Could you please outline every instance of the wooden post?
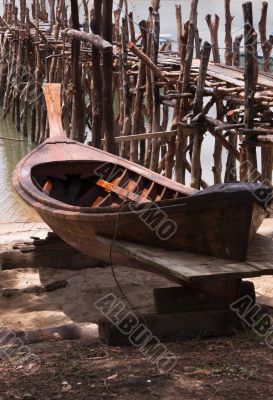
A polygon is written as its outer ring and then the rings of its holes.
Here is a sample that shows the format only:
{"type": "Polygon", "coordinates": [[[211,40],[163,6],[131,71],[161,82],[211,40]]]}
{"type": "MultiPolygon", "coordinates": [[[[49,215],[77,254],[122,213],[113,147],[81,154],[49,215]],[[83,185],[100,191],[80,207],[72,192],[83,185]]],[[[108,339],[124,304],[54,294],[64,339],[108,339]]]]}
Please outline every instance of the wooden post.
{"type": "Polygon", "coordinates": [[[225,61],[226,65],[232,65],[233,54],[232,53],[232,37],[231,30],[233,18],[231,15],[230,10],[230,0],[225,0],[225,21],[226,19],[225,28],[225,61]]]}
{"type": "MultiPolygon", "coordinates": [[[[133,135],[141,133],[141,123],[140,125],[141,119],[142,108],[143,96],[143,86],[145,85],[146,75],[146,66],[143,60],[140,63],[138,77],[136,87],[136,92],[134,105],[134,109],[132,119],[132,133],[133,135]]],[[[147,51],[147,26],[145,21],[141,21],[139,25],[142,35],[142,50],[145,55],[147,51]]],[[[138,142],[131,142],[130,159],[134,162],[138,162],[138,142]]]]}
{"type": "MultiPolygon", "coordinates": [[[[212,46],[213,58],[214,63],[220,63],[220,56],[218,40],[218,34],[220,19],[216,14],[213,22],[211,16],[212,15],[207,15],[206,19],[210,32],[212,46]]],[[[214,160],[213,172],[214,174],[214,183],[217,184],[222,182],[222,145],[220,141],[216,139],[215,144],[213,156],[214,160]]],[[[223,106],[221,98],[217,98],[216,102],[217,114],[217,119],[223,119],[223,106]]]]}
{"type": "MultiPolygon", "coordinates": [[[[211,45],[207,42],[205,42],[201,53],[201,57],[199,73],[196,91],[194,100],[193,105],[193,115],[196,116],[202,111],[203,107],[203,96],[204,88],[211,49],[211,45]]],[[[204,129],[195,128],[193,135],[193,143],[192,162],[191,183],[191,187],[198,189],[200,188],[201,180],[201,172],[202,174],[200,157],[201,155],[201,148],[203,139],[204,129]]]]}
{"type": "MultiPolygon", "coordinates": [[[[103,65],[102,69],[103,85],[103,129],[105,141],[105,150],[114,154],[118,152],[115,144],[114,123],[114,118],[112,98],[112,88],[113,66],[113,55],[112,50],[103,54],[103,65]]],[[[108,0],[103,0],[102,23],[102,37],[110,43],[112,43],[112,12],[113,2],[108,0]]]]}
{"type": "Polygon", "coordinates": [[[181,57],[182,47],[183,43],[182,42],[183,31],[182,18],[181,5],[175,5],[176,11],[176,17],[177,35],[177,51],[179,56],[181,57]]]}
{"type": "MultiPolygon", "coordinates": [[[[152,133],[153,119],[153,104],[152,81],[152,73],[151,69],[147,65],[146,70],[146,83],[145,87],[146,91],[147,113],[148,132],[152,133]]],[[[147,21],[147,58],[150,59],[152,52],[152,28],[153,24],[152,15],[152,9],[150,6],[149,11],[149,17],[147,21]]],[[[145,154],[144,165],[147,169],[150,165],[151,157],[151,150],[152,144],[150,139],[147,143],[145,154]]]]}
{"type": "Polygon", "coordinates": [[[269,70],[270,55],[272,50],[273,42],[273,37],[271,34],[268,41],[267,37],[266,28],[267,21],[268,3],[263,1],[262,6],[261,17],[259,23],[260,40],[261,44],[262,51],[263,53],[264,63],[263,67],[265,72],[268,72],[269,70]]]}
{"type": "MultiPolygon", "coordinates": [[[[183,108],[180,109],[181,103],[181,99],[178,98],[176,101],[174,110],[173,115],[172,126],[172,130],[177,129],[178,136],[177,139],[177,152],[178,160],[175,165],[176,165],[176,178],[179,177],[181,183],[185,183],[185,171],[186,167],[184,164],[186,160],[185,146],[187,139],[183,133],[183,128],[178,125],[178,120],[182,118],[183,108]]],[[[174,162],[174,157],[176,150],[176,137],[170,137],[167,142],[167,152],[165,158],[165,174],[167,178],[172,178],[174,162]]],[[[183,31],[183,35],[181,39],[182,43],[181,51],[180,64],[180,72],[178,80],[176,87],[177,92],[181,92],[182,87],[181,83],[183,79],[185,58],[186,58],[187,47],[186,46],[188,38],[188,32],[189,24],[185,23],[183,31]]]]}
{"type": "MultiPolygon", "coordinates": [[[[103,109],[102,100],[102,75],[100,62],[101,58],[100,52],[96,46],[92,46],[92,78],[93,86],[92,109],[92,145],[97,148],[101,148],[102,130],[103,109]]],[[[101,35],[101,22],[102,0],[94,0],[94,2],[91,14],[91,28],[93,33],[97,35],[101,35]]]]}
{"type": "MultiPolygon", "coordinates": [[[[182,93],[188,93],[190,88],[190,80],[192,64],[193,57],[194,51],[195,29],[197,17],[198,0],[192,0],[191,6],[190,19],[188,27],[187,44],[185,57],[185,61],[183,71],[183,78],[181,90],[182,93]]],[[[184,151],[187,144],[187,139],[180,125],[178,125],[178,133],[176,151],[176,163],[175,168],[176,180],[181,183],[185,183],[185,153],[184,151]]],[[[187,98],[181,100],[179,112],[179,120],[181,121],[187,113],[189,108],[189,103],[187,98]]]]}
{"type": "Polygon", "coordinates": [[[238,67],[240,66],[240,48],[241,42],[243,38],[243,35],[238,35],[240,36],[236,36],[233,43],[233,58],[232,65],[238,67]]]}
{"type": "MultiPolygon", "coordinates": [[[[257,54],[255,50],[255,45],[256,37],[255,32],[253,26],[253,20],[252,3],[248,2],[243,4],[244,17],[245,25],[244,31],[245,47],[245,110],[244,121],[246,129],[254,129],[254,97],[256,88],[257,76],[257,54]]],[[[246,150],[247,155],[248,169],[248,181],[255,181],[257,177],[256,174],[257,168],[257,164],[256,147],[248,147],[246,150]]],[[[253,139],[250,135],[249,140],[253,139]]]]}
{"type": "MultiPolygon", "coordinates": [[[[40,51],[39,46],[36,45],[35,58],[35,118],[35,143],[38,145],[41,131],[41,110],[42,90],[41,84],[42,82],[42,64],[41,55],[40,51]]],[[[35,0],[34,5],[35,3],[35,24],[38,30],[39,28],[39,4],[38,0],[35,0]]],[[[36,33],[35,36],[36,41],[40,40],[39,39],[38,33],[36,33]]]]}
{"type": "MultiPolygon", "coordinates": [[[[157,85],[158,78],[157,75],[153,75],[153,80],[152,78],[153,86],[153,117],[152,132],[157,132],[161,130],[160,123],[160,95],[159,88],[157,85]]],[[[154,65],[157,65],[158,57],[159,46],[160,24],[160,17],[158,12],[159,6],[159,0],[158,1],[154,1],[155,11],[153,11],[153,52],[152,57],[154,65]]],[[[153,171],[157,172],[158,170],[159,144],[158,139],[152,139],[151,161],[150,168],[153,171]]]]}
{"type": "MultiPolygon", "coordinates": [[[[269,71],[270,54],[271,54],[273,43],[273,37],[271,34],[268,40],[267,37],[266,28],[267,20],[268,2],[263,2],[262,5],[261,18],[259,24],[259,28],[261,45],[263,53],[264,63],[263,68],[265,72],[269,71]]],[[[268,147],[262,147],[261,151],[262,157],[262,174],[263,182],[269,186],[273,185],[272,184],[272,167],[273,155],[272,146],[268,147]]]]}
{"type": "MultiPolygon", "coordinates": [[[[129,40],[129,36],[128,23],[127,17],[122,18],[122,35],[121,33],[122,41],[122,46],[121,59],[122,63],[121,68],[122,83],[123,91],[123,117],[124,115],[122,134],[123,136],[130,135],[132,127],[131,120],[131,104],[130,85],[128,71],[128,51],[127,44],[129,40]]],[[[120,154],[123,157],[128,157],[128,148],[127,144],[122,144],[120,154]]]]}
{"type": "Polygon", "coordinates": [[[129,20],[128,18],[129,23],[130,33],[130,39],[134,44],[136,41],[135,30],[134,21],[133,12],[130,12],[129,15],[129,20]]]}
{"type": "Polygon", "coordinates": [[[212,21],[212,17],[209,13],[206,17],[206,21],[210,31],[212,50],[214,63],[220,63],[220,54],[219,50],[218,33],[220,20],[219,16],[215,14],[214,19],[212,21]]]}
{"type": "MultiPolygon", "coordinates": [[[[83,94],[81,82],[81,70],[79,61],[80,57],[80,52],[81,42],[77,39],[72,39],[72,51],[71,55],[72,61],[72,76],[73,94],[72,107],[71,130],[71,138],[78,141],[83,142],[85,138],[85,103],[83,99],[83,94]]],[[[80,28],[79,21],[78,0],[71,0],[71,13],[72,25],[74,29],[79,30],[80,28]]]]}

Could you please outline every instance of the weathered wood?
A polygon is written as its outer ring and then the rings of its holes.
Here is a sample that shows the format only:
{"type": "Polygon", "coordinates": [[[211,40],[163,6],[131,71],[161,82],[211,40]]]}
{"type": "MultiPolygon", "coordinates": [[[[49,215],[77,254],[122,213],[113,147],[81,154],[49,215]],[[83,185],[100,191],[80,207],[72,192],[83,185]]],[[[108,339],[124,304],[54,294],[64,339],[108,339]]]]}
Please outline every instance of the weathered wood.
{"type": "MultiPolygon", "coordinates": [[[[257,69],[257,50],[255,46],[256,37],[253,26],[252,2],[248,2],[243,4],[244,17],[245,23],[244,33],[245,43],[245,110],[244,121],[246,129],[252,129],[254,126],[254,97],[256,88],[257,76],[256,77],[257,69]]],[[[256,180],[257,161],[256,150],[253,146],[247,149],[247,160],[249,164],[248,167],[248,180],[256,180]]],[[[251,136],[248,138],[251,140],[251,136]]]]}
{"type": "MultiPolygon", "coordinates": [[[[160,119],[161,121],[160,98],[160,90],[158,86],[157,87],[158,76],[152,72],[153,96],[153,113],[152,128],[152,132],[156,132],[161,130],[160,119]]],[[[158,65],[159,40],[160,32],[160,18],[158,10],[159,6],[154,9],[152,16],[153,18],[153,33],[152,56],[152,60],[154,65],[158,65]]],[[[158,140],[152,139],[151,148],[151,157],[150,170],[157,172],[158,170],[158,163],[160,147],[160,144],[158,140]]]]}
{"type": "Polygon", "coordinates": [[[135,320],[125,318],[120,324],[114,325],[109,319],[99,320],[99,336],[106,344],[114,346],[131,345],[139,346],[145,344],[147,353],[153,348],[153,344],[158,346],[158,340],[162,342],[167,342],[188,339],[197,339],[213,336],[229,335],[243,328],[242,321],[235,313],[228,309],[221,310],[201,311],[170,314],[150,314],[143,317],[139,317],[135,320]]]}
{"type": "Polygon", "coordinates": [[[220,63],[220,54],[219,50],[218,33],[220,20],[219,16],[215,14],[214,19],[212,21],[212,17],[209,13],[206,17],[206,21],[209,28],[211,37],[211,41],[213,57],[214,62],[219,63],[220,63]]]}
{"type": "MultiPolygon", "coordinates": [[[[102,38],[102,0],[97,0],[97,31],[90,34],[88,2],[83,0],[82,30],[72,29],[78,12],[73,11],[72,18],[64,0],[50,1],[50,18],[48,26],[42,22],[47,19],[45,1],[32,0],[30,17],[25,0],[21,0],[19,20],[17,6],[14,0],[4,7],[4,15],[0,19],[0,50],[1,54],[0,75],[0,99],[4,100],[4,117],[10,114],[17,127],[35,143],[42,143],[49,133],[44,102],[41,93],[41,82],[62,82],[63,125],[67,136],[78,139],[78,124],[88,125],[92,135],[92,144],[100,149],[106,125],[112,148],[116,144],[115,152],[129,159],[129,147],[132,151],[131,159],[168,177],[184,183],[186,179],[186,170],[194,173],[195,165],[192,161],[193,151],[193,133],[195,129],[207,128],[204,117],[213,113],[212,106],[216,103],[217,110],[216,121],[227,121],[232,125],[243,121],[246,128],[245,114],[249,113],[249,107],[244,107],[245,93],[244,69],[209,62],[202,97],[209,102],[197,115],[193,115],[193,106],[197,91],[197,81],[200,70],[200,60],[193,60],[194,47],[198,58],[200,43],[197,24],[197,1],[192,1],[189,23],[183,24],[181,7],[176,7],[179,56],[165,46],[158,51],[159,31],[159,1],[153,2],[154,7],[150,8],[146,26],[139,36],[135,36],[133,16],[128,10],[128,1],[120,0],[114,13],[114,35],[108,33],[108,39],[102,38]],[[97,49],[94,43],[102,47],[106,42],[112,57],[108,61],[106,74],[103,52],[97,49]],[[125,46],[129,39],[128,26],[136,49],[137,55],[125,46]],[[75,98],[78,91],[82,92],[82,106],[76,105],[75,98]],[[149,139],[141,135],[136,141],[135,134],[153,132],[149,139]],[[80,49],[76,58],[74,42],[76,35],[80,49]],[[177,130],[177,135],[165,133],[172,121],[171,131],[177,130]],[[102,84],[101,73],[103,66],[106,85],[102,84]],[[103,105],[113,109],[103,115],[103,105]],[[103,100],[101,91],[106,89],[106,93],[103,100]],[[127,137],[133,132],[131,143],[127,137]],[[143,53],[147,58],[146,62],[141,58],[143,53]],[[161,130],[165,132],[161,135],[155,135],[161,130]],[[75,126],[75,114],[79,119],[75,126]],[[121,25],[123,23],[123,35],[121,36],[121,25]],[[123,11],[125,20],[120,20],[123,11]]],[[[265,138],[265,131],[256,136],[250,129],[255,129],[259,124],[270,133],[271,109],[273,105],[273,80],[271,75],[260,71],[254,95],[253,120],[254,127],[239,132],[236,127],[219,135],[227,126],[217,126],[215,130],[217,136],[213,167],[215,183],[222,181],[222,145],[229,151],[225,179],[237,179],[230,171],[236,169],[238,132],[242,137],[243,146],[248,155],[260,146],[262,151],[262,175],[256,172],[256,178],[270,181],[270,143],[271,138],[265,138]]],[[[225,44],[218,42],[217,34],[219,18],[208,17],[210,26],[215,25],[213,35],[214,60],[218,61],[225,47],[225,60],[228,65],[232,56],[235,65],[240,65],[240,38],[236,38],[232,49],[232,19],[229,0],[225,0],[225,35],[225,44]]],[[[260,41],[265,50],[269,50],[270,38],[266,31],[266,18],[270,7],[264,2],[260,22],[260,41]]],[[[103,19],[108,13],[106,29],[112,29],[109,7],[107,13],[103,12],[103,19]]],[[[256,57],[256,37],[251,42],[256,57]]],[[[254,66],[254,85],[257,77],[257,65],[254,66]]],[[[251,22],[251,13],[247,10],[247,20],[251,22]]],[[[106,136],[102,143],[108,147],[106,136]]],[[[210,123],[208,132],[214,132],[210,123]]],[[[201,186],[205,188],[205,182],[201,181],[201,186]]]]}
{"type": "Polygon", "coordinates": [[[47,107],[49,125],[50,127],[50,137],[59,137],[66,136],[62,124],[61,98],[61,84],[48,83],[43,85],[44,94],[47,107]]]}
{"type": "Polygon", "coordinates": [[[168,79],[160,69],[160,68],[157,67],[149,57],[136,47],[134,43],[130,42],[127,45],[128,49],[131,51],[136,55],[142,60],[143,60],[148,67],[152,70],[154,74],[164,81],[166,82],[170,81],[168,79]]]}
{"type": "MultiPolygon", "coordinates": [[[[162,131],[160,132],[146,133],[133,135],[123,136],[119,136],[115,138],[115,141],[118,143],[126,142],[137,141],[148,139],[157,138],[167,138],[171,136],[176,136],[177,132],[175,131],[162,131]]],[[[102,140],[102,143],[104,143],[104,140],[102,140]]]]}
{"type": "MultiPolygon", "coordinates": [[[[137,136],[141,131],[141,123],[140,125],[141,120],[142,108],[144,94],[142,88],[145,84],[146,78],[146,64],[142,61],[139,66],[139,71],[136,86],[136,92],[134,105],[134,109],[132,119],[132,136],[137,136]]],[[[139,25],[142,35],[142,50],[144,54],[147,52],[147,26],[145,21],[141,21],[139,25]]],[[[135,143],[131,143],[130,153],[130,157],[131,161],[136,162],[138,161],[138,145],[135,141],[135,143]]]]}
{"type": "Polygon", "coordinates": [[[232,49],[232,32],[231,34],[232,29],[232,25],[233,17],[231,16],[230,9],[230,0],[225,0],[225,21],[226,19],[225,26],[225,61],[226,65],[232,65],[233,54],[232,49]]]}
{"type": "MultiPolygon", "coordinates": [[[[100,53],[97,47],[93,46],[92,49],[92,77],[93,87],[92,110],[92,145],[97,148],[101,148],[102,130],[102,116],[103,112],[102,95],[102,79],[101,62],[101,58],[100,53]]],[[[101,22],[102,0],[95,0],[93,6],[91,14],[91,29],[95,35],[101,35],[101,22]]]]}
{"type": "Polygon", "coordinates": [[[77,31],[76,29],[68,28],[64,31],[64,35],[72,39],[76,39],[84,43],[89,43],[96,47],[99,50],[103,52],[112,51],[112,47],[113,48],[112,44],[108,42],[98,35],[91,32],[89,33],[77,31]]]}
{"type": "Polygon", "coordinates": [[[177,50],[178,54],[180,57],[181,59],[182,52],[182,48],[183,44],[182,40],[183,32],[182,18],[181,5],[175,5],[176,11],[176,16],[177,42],[177,50]]]}
{"type": "Polygon", "coordinates": [[[47,239],[43,240],[35,239],[29,243],[21,242],[15,242],[10,245],[1,246],[0,251],[0,261],[2,270],[6,270],[20,268],[50,268],[74,270],[80,269],[106,265],[106,264],[87,256],[82,255],[81,253],[69,246],[63,241],[55,235],[50,234],[47,239]]]}
{"type": "Polygon", "coordinates": [[[130,40],[134,43],[136,43],[135,29],[134,20],[133,12],[130,12],[129,14],[128,23],[129,21],[130,35],[131,40],[130,38],[130,40]]]}
{"type": "MultiPolygon", "coordinates": [[[[185,49],[187,52],[182,52],[181,61],[181,65],[184,60],[183,71],[181,66],[180,72],[183,73],[183,79],[182,83],[181,88],[182,93],[190,91],[190,81],[192,65],[194,48],[195,34],[195,30],[197,18],[197,12],[198,0],[192,0],[191,5],[190,19],[186,34],[186,41],[187,45],[185,49]]],[[[185,156],[183,152],[184,148],[187,144],[187,141],[185,137],[182,129],[178,126],[178,138],[176,150],[176,162],[175,167],[176,179],[178,182],[185,183],[185,156]]],[[[187,99],[182,99],[181,103],[177,103],[178,113],[178,118],[180,121],[184,118],[187,113],[189,109],[189,103],[187,99]]]]}
{"type": "MultiPolygon", "coordinates": [[[[167,142],[167,150],[165,158],[165,173],[167,178],[172,178],[173,174],[173,168],[175,164],[175,173],[176,177],[181,183],[185,183],[185,165],[186,157],[184,154],[184,158],[182,161],[180,155],[184,148],[185,143],[187,140],[182,129],[178,124],[178,120],[182,118],[184,111],[182,107],[180,107],[181,103],[181,99],[177,98],[174,109],[172,125],[172,129],[177,128],[177,144],[175,137],[171,137],[167,142]],[[174,163],[174,156],[177,151],[176,158],[176,163],[174,163]]],[[[188,36],[188,24],[186,24],[183,31],[183,35],[181,38],[181,45],[182,43],[180,58],[180,71],[176,88],[176,92],[181,92],[182,86],[182,82],[184,71],[184,64],[186,56],[187,47],[186,47],[188,36]]]]}
{"type": "MultiPolygon", "coordinates": [[[[263,2],[262,7],[261,18],[259,24],[260,37],[261,45],[263,53],[264,63],[263,67],[265,72],[268,72],[269,70],[270,55],[272,50],[273,44],[273,37],[271,34],[268,40],[267,37],[266,28],[267,20],[268,2],[263,2]]],[[[272,157],[273,151],[272,153],[272,148],[262,148],[261,152],[262,154],[262,177],[264,182],[268,185],[272,185],[272,164],[273,160],[272,157]]]]}
{"type": "Polygon", "coordinates": [[[239,278],[239,285],[237,280],[231,280],[223,279],[222,281],[210,283],[213,287],[211,293],[208,287],[203,288],[201,284],[193,287],[188,286],[164,288],[158,288],[153,290],[155,309],[158,314],[167,314],[185,312],[213,310],[229,308],[230,304],[239,298],[247,295],[251,297],[254,304],[256,299],[254,283],[245,281],[241,282],[239,278]],[[218,293],[212,293],[216,286],[218,290],[218,293]]]}
{"type": "MultiPolygon", "coordinates": [[[[200,68],[195,96],[193,103],[193,116],[197,115],[202,111],[203,107],[203,94],[206,76],[209,59],[210,58],[211,46],[208,42],[205,42],[201,53],[200,68]]],[[[203,138],[204,131],[199,129],[195,129],[193,135],[193,143],[192,162],[191,183],[191,187],[198,189],[200,188],[201,178],[202,173],[201,168],[201,149],[203,138]]]]}
{"type": "MultiPolygon", "coordinates": [[[[85,127],[85,103],[83,97],[83,93],[81,79],[81,67],[79,62],[80,54],[80,49],[81,45],[79,40],[73,37],[71,46],[72,48],[71,56],[72,60],[72,79],[73,89],[72,106],[71,129],[71,138],[82,142],[84,141],[85,127]]],[[[79,19],[78,0],[71,0],[71,7],[72,25],[75,30],[79,30],[80,28],[79,19]]]]}
{"type": "MultiPolygon", "coordinates": [[[[135,260],[156,269],[158,274],[162,274],[172,280],[182,284],[186,282],[190,284],[198,284],[202,282],[222,279],[232,279],[245,278],[271,274],[273,270],[273,263],[270,255],[273,248],[273,244],[272,239],[267,238],[268,231],[266,228],[262,236],[257,236],[253,242],[253,250],[250,252],[246,262],[236,263],[225,260],[182,252],[172,252],[155,247],[117,240],[113,245],[113,249],[116,248],[124,254],[132,256],[135,260]],[[257,261],[262,259],[267,262],[261,262],[257,268],[257,261]]],[[[101,241],[111,243],[110,239],[100,238],[101,241]]]]}
{"type": "MultiPolygon", "coordinates": [[[[122,135],[124,136],[128,135],[132,133],[131,107],[132,98],[130,92],[130,80],[128,72],[128,53],[127,44],[129,40],[129,36],[128,23],[127,17],[123,18],[122,19],[121,38],[122,40],[121,63],[121,75],[123,94],[123,120],[122,135]]],[[[122,144],[120,151],[120,155],[125,158],[129,157],[128,156],[128,148],[126,145],[122,144]]]]}
{"type": "Polygon", "coordinates": [[[265,72],[268,72],[269,70],[270,55],[272,50],[273,42],[273,37],[271,34],[268,40],[267,38],[266,27],[267,21],[268,3],[263,1],[262,6],[261,17],[259,23],[259,27],[261,46],[263,53],[264,63],[263,67],[265,72]]]}
{"type": "Polygon", "coordinates": [[[233,58],[232,65],[236,67],[239,67],[240,65],[240,48],[241,42],[243,38],[243,35],[239,35],[235,37],[233,44],[233,58]]]}
{"type": "MultiPolygon", "coordinates": [[[[105,141],[105,148],[108,152],[116,154],[117,150],[114,139],[114,117],[112,99],[112,87],[113,65],[113,55],[112,51],[107,51],[109,52],[103,53],[103,65],[102,69],[103,85],[103,129],[105,141]]],[[[113,4],[107,0],[103,0],[102,17],[102,37],[110,43],[112,43],[112,10],[113,4]]]]}

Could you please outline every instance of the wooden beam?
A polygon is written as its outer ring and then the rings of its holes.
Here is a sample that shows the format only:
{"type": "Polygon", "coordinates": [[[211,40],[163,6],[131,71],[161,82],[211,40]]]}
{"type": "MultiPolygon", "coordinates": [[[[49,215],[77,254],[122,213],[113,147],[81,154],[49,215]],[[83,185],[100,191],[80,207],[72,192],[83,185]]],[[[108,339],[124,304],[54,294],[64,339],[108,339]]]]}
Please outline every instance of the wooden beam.
{"type": "Polygon", "coordinates": [[[154,72],[154,74],[164,81],[167,82],[169,82],[169,80],[164,74],[159,67],[156,66],[147,55],[137,48],[133,42],[129,42],[127,45],[128,49],[132,52],[143,61],[144,61],[147,66],[154,72]]]}
{"type": "Polygon", "coordinates": [[[69,28],[62,32],[66,35],[66,36],[72,39],[76,39],[84,43],[88,43],[93,45],[94,46],[99,50],[103,52],[111,51],[113,47],[112,44],[105,40],[101,37],[100,36],[93,33],[89,33],[83,32],[70,28],[69,28]]]}
{"type": "Polygon", "coordinates": [[[228,308],[230,304],[239,298],[246,295],[250,296],[254,304],[256,299],[254,285],[252,282],[237,280],[228,280],[222,279],[220,282],[212,281],[210,284],[213,290],[217,288],[218,292],[217,295],[209,291],[208,288],[197,287],[185,286],[180,286],[161,288],[157,288],[153,290],[155,308],[157,313],[162,314],[185,312],[213,310],[228,308]]]}
{"type": "MultiPolygon", "coordinates": [[[[175,136],[177,135],[177,131],[166,131],[162,132],[146,133],[133,135],[121,136],[115,137],[115,139],[116,143],[129,142],[133,141],[137,141],[155,138],[166,138],[170,137],[175,136]]],[[[102,144],[103,143],[106,141],[102,140],[102,144]]]]}
{"type": "Polygon", "coordinates": [[[154,343],[158,345],[157,341],[166,342],[188,339],[198,339],[213,336],[227,335],[235,332],[243,328],[243,324],[240,318],[232,311],[228,309],[222,309],[216,310],[176,313],[174,314],[150,314],[138,319],[132,320],[132,316],[124,319],[119,325],[113,323],[108,319],[103,319],[99,321],[99,335],[102,340],[109,345],[117,346],[126,345],[135,345],[140,346],[146,339],[152,349],[154,343]],[[124,334],[124,327],[128,328],[128,334],[124,334]],[[145,320],[145,326],[143,323],[145,320]]]}

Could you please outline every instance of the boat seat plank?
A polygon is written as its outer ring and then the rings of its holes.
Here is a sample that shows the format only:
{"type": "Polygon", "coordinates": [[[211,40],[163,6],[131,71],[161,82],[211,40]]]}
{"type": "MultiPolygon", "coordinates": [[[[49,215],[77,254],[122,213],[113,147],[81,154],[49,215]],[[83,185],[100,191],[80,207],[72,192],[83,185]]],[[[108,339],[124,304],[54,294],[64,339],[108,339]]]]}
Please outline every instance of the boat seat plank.
{"type": "Polygon", "coordinates": [[[96,184],[97,185],[103,188],[107,191],[115,193],[120,196],[128,199],[135,202],[139,203],[143,203],[150,202],[150,200],[149,200],[144,197],[140,196],[137,194],[131,192],[126,189],[103,180],[104,179],[99,179],[96,184]]]}
{"type": "MultiPolygon", "coordinates": [[[[113,250],[116,249],[123,254],[131,257],[137,261],[143,263],[143,266],[155,273],[169,277],[170,280],[192,283],[197,283],[209,279],[213,279],[228,278],[226,279],[257,277],[263,275],[273,275],[273,225],[272,228],[272,237],[267,237],[261,228],[260,233],[255,238],[252,244],[246,261],[242,262],[235,262],[223,259],[184,252],[174,251],[170,251],[156,247],[118,240],[113,243],[113,250]]],[[[112,243],[112,239],[100,236],[97,236],[101,242],[110,246],[112,243]]]]}

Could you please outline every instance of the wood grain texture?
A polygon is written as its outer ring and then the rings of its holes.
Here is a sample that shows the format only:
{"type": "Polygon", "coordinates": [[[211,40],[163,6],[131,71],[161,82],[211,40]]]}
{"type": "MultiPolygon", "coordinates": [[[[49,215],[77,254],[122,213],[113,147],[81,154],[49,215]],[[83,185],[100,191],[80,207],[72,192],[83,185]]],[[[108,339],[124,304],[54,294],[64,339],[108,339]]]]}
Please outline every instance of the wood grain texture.
{"type": "Polygon", "coordinates": [[[44,83],[43,88],[44,94],[47,107],[48,117],[50,129],[50,137],[62,137],[66,136],[62,126],[62,122],[61,101],[61,84],[57,83],[44,83]]]}

